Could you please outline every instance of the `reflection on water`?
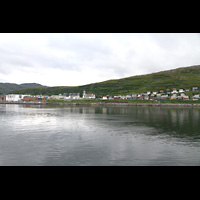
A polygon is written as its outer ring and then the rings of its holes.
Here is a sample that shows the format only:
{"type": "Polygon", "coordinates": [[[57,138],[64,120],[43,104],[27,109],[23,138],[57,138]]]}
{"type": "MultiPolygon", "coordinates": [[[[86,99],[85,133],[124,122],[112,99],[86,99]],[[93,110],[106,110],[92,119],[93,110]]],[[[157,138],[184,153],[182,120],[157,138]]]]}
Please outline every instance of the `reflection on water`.
{"type": "Polygon", "coordinates": [[[200,126],[199,122],[200,116],[200,108],[175,108],[153,107],[72,107],[32,105],[9,105],[0,105],[0,165],[200,165],[200,126]]]}

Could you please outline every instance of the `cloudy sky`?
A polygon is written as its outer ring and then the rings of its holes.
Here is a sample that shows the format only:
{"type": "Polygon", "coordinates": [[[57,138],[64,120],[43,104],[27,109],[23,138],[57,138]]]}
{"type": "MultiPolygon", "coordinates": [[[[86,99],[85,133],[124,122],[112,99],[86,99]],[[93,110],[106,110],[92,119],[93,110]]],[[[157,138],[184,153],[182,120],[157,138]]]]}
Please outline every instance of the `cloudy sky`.
{"type": "Polygon", "coordinates": [[[0,33],[0,82],[23,83],[38,83],[49,86],[76,86],[113,79],[145,74],[182,67],[200,64],[200,34],[190,33],[187,34],[173,33],[174,34],[166,33],[155,34],[151,33],[100,33],[44,33],[23,33],[10,34],[0,33]]]}

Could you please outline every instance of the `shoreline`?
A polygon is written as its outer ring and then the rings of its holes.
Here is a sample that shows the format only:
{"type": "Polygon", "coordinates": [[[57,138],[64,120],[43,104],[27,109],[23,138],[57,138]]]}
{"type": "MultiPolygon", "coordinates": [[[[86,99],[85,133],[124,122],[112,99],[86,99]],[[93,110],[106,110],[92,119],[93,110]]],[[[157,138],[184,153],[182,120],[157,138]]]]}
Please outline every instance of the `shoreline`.
{"type": "Polygon", "coordinates": [[[131,103],[123,102],[125,103],[119,102],[113,102],[107,103],[109,102],[104,103],[100,102],[94,103],[87,103],[79,102],[81,103],[69,102],[0,102],[0,104],[9,104],[26,105],[49,105],[72,106],[149,106],[154,107],[152,106],[165,107],[200,107],[200,104],[191,104],[183,103],[185,104],[167,103],[131,103]]]}

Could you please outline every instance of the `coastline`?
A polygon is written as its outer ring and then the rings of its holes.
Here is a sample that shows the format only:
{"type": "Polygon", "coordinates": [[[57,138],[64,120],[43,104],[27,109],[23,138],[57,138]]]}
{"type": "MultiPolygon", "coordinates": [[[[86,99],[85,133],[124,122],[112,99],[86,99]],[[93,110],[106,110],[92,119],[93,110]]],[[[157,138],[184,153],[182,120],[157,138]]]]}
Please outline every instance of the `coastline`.
{"type": "Polygon", "coordinates": [[[49,105],[70,106],[137,106],[150,106],[167,107],[200,107],[200,104],[191,104],[185,103],[181,104],[175,103],[136,103],[118,102],[108,102],[104,103],[100,102],[94,103],[88,103],[81,102],[77,103],[73,102],[0,102],[0,104],[10,104],[27,105],[49,105]]]}

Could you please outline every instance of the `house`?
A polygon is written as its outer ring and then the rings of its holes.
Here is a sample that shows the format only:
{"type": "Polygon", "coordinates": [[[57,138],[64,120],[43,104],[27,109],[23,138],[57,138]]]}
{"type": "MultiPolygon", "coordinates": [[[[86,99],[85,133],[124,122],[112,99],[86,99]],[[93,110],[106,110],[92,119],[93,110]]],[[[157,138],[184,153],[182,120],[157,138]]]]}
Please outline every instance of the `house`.
{"type": "Polygon", "coordinates": [[[129,100],[133,99],[132,98],[132,96],[130,95],[126,95],[126,99],[129,100]]]}
{"type": "Polygon", "coordinates": [[[102,96],[104,97],[101,99],[106,100],[108,99],[107,96],[102,96]]]}
{"type": "Polygon", "coordinates": [[[95,97],[96,99],[95,94],[85,94],[84,99],[95,99],[95,97]]]}
{"type": "Polygon", "coordinates": [[[73,93],[72,98],[75,99],[80,99],[80,93],[73,93]]]}
{"type": "Polygon", "coordinates": [[[179,92],[175,89],[177,88],[173,88],[173,91],[171,93],[173,94],[177,94],[179,92]]]}
{"type": "Polygon", "coordinates": [[[0,102],[4,102],[6,98],[5,96],[0,96],[0,102]]]}
{"type": "Polygon", "coordinates": [[[177,99],[177,94],[173,94],[172,97],[176,97],[177,99]]]}
{"type": "Polygon", "coordinates": [[[120,97],[118,96],[114,96],[115,101],[116,100],[120,99],[120,97]]]}
{"type": "Polygon", "coordinates": [[[161,99],[166,99],[170,97],[167,95],[163,95],[162,94],[161,99]]]}
{"type": "Polygon", "coordinates": [[[139,100],[144,100],[142,95],[141,97],[140,95],[139,100]]]}
{"type": "Polygon", "coordinates": [[[184,97],[186,95],[183,93],[181,93],[181,96],[184,97]]]}
{"type": "Polygon", "coordinates": [[[28,101],[38,101],[38,97],[25,96],[23,99],[23,101],[27,102],[28,101]]]}
{"type": "Polygon", "coordinates": [[[185,89],[185,92],[190,92],[190,89],[185,89]]]}
{"type": "Polygon", "coordinates": [[[74,99],[72,100],[80,99],[80,93],[68,93],[70,94],[66,94],[62,95],[65,96],[65,99],[74,99]]]}
{"type": "Polygon", "coordinates": [[[66,98],[61,94],[59,94],[59,98],[60,100],[64,100],[66,98]]]}
{"type": "Polygon", "coordinates": [[[149,91],[147,91],[147,95],[150,95],[152,93],[149,91]]]}
{"type": "Polygon", "coordinates": [[[10,94],[6,95],[6,102],[15,102],[22,101],[25,96],[29,96],[31,95],[27,95],[15,94],[10,94]]]}
{"type": "Polygon", "coordinates": [[[149,96],[147,95],[145,95],[144,98],[144,100],[149,100],[149,96]]]}
{"type": "Polygon", "coordinates": [[[161,95],[162,94],[165,94],[163,90],[160,90],[161,95]]]}
{"type": "Polygon", "coordinates": [[[193,99],[200,99],[200,95],[198,94],[199,95],[195,95],[194,94],[193,99]]]}
{"type": "MultiPolygon", "coordinates": [[[[67,98],[61,94],[58,95],[53,95],[52,94],[51,99],[59,100],[63,100],[67,98]]],[[[38,96],[39,99],[44,97],[42,97],[42,96],[38,96]]]]}
{"type": "MultiPolygon", "coordinates": [[[[39,101],[43,101],[49,98],[50,97],[46,96],[38,95],[39,96],[35,96],[37,97],[39,101]]],[[[61,96],[63,95],[58,95],[61,96]]]]}
{"type": "Polygon", "coordinates": [[[126,96],[124,95],[120,95],[120,99],[126,99],[126,96]]]}
{"type": "MultiPolygon", "coordinates": [[[[63,100],[67,98],[66,97],[60,94],[58,95],[53,95],[52,94],[51,99],[59,100],[63,100]]],[[[42,97],[37,97],[40,98],[42,97]]]]}
{"type": "Polygon", "coordinates": [[[171,96],[170,100],[174,100],[178,98],[177,97],[171,96]]]}
{"type": "Polygon", "coordinates": [[[154,90],[153,95],[157,95],[158,93],[159,92],[155,91],[154,90]]]}
{"type": "Polygon", "coordinates": [[[183,98],[183,96],[178,96],[177,98],[178,100],[182,100],[183,98]]]}
{"type": "Polygon", "coordinates": [[[192,91],[198,91],[198,87],[194,87],[193,86],[192,91]]]}
{"type": "Polygon", "coordinates": [[[166,89],[167,94],[170,94],[171,92],[171,90],[170,89],[166,89]]]}
{"type": "Polygon", "coordinates": [[[96,99],[95,94],[86,94],[86,91],[83,91],[83,99],[95,99],[95,97],[96,99]]]}
{"type": "Polygon", "coordinates": [[[189,100],[189,96],[184,96],[183,99],[185,100],[189,100]]]}
{"type": "Polygon", "coordinates": [[[133,100],[137,99],[137,94],[132,94],[132,99],[135,99],[133,100]]]}
{"type": "Polygon", "coordinates": [[[48,98],[44,97],[42,97],[37,99],[40,101],[44,101],[48,98]]]}
{"type": "Polygon", "coordinates": [[[181,90],[180,88],[179,93],[184,93],[185,92],[182,88],[181,90]]]}
{"type": "Polygon", "coordinates": [[[170,99],[172,100],[177,99],[177,95],[175,94],[173,94],[170,99]]]}

